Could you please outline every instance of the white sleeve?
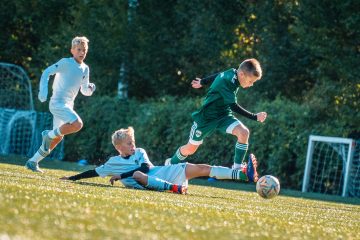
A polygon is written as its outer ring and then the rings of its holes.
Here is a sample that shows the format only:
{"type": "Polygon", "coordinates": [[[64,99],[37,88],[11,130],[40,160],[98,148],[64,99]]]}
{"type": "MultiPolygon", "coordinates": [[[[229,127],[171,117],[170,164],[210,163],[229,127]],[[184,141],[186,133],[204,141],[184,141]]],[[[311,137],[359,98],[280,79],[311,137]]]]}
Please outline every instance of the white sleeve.
{"type": "Polygon", "coordinates": [[[85,77],[82,81],[80,89],[81,93],[85,96],[91,96],[95,90],[95,88],[96,88],[94,83],[90,83],[89,80],[89,70],[88,66],[87,69],[85,77]]]}
{"type": "Polygon", "coordinates": [[[50,76],[60,72],[67,67],[65,65],[65,60],[64,58],[62,59],[56,63],[46,68],[43,72],[40,79],[39,90],[38,97],[41,102],[45,102],[47,100],[48,90],[48,84],[49,78],[50,76]]]}
{"type": "Polygon", "coordinates": [[[118,168],[114,168],[112,164],[108,164],[108,162],[106,162],[106,163],[100,166],[95,168],[95,170],[99,175],[101,177],[111,176],[115,175],[119,175],[127,171],[118,168]]]}

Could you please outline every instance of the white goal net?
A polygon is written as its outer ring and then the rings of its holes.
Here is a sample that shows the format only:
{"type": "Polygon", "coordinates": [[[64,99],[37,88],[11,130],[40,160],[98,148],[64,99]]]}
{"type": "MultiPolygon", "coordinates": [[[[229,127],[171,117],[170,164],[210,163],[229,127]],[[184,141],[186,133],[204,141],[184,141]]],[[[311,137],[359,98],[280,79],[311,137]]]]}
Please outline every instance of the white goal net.
{"type": "MultiPolygon", "coordinates": [[[[0,147],[0,154],[5,155],[16,154],[31,157],[37,150],[41,143],[41,132],[45,129],[51,129],[52,125],[52,117],[51,113],[37,112],[34,109],[30,80],[24,70],[20,67],[16,65],[5,63],[0,63],[0,147]]],[[[49,157],[52,158],[63,159],[63,143],[60,143],[59,145],[52,153],[49,157]]]]}
{"type": "Polygon", "coordinates": [[[331,137],[317,136],[310,135],[309,139],[306,163],[303,181],[302,192],[313,192],[355,197],[360,197],[360,150],[359,143],[352,139],[331,137]]]}

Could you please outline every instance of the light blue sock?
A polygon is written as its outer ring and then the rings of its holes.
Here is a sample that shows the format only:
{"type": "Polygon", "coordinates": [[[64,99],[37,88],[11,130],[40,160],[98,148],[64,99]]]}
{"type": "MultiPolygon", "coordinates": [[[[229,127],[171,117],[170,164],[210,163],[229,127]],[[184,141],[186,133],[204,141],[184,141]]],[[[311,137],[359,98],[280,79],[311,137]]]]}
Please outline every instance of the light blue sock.
{"type": "Polygon", "coordinates": [[[161,191],[165,191],[170,190],[173,184],[170,183],[161,179],[156,177],[148,176],[148,184],[144,187],[154,190],[161,191]]]}

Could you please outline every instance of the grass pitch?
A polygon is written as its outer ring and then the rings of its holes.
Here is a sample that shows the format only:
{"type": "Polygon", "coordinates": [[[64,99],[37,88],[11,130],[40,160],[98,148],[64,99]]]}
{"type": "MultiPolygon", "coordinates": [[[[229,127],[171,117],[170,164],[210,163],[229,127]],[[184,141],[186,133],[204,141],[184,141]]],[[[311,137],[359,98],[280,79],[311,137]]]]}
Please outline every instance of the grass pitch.
{"type": "Polygon", "coordinates": [[[47,171],[43,174],[37,174],[23,168],[26,159],[17,157],[9,158],[0,157],[0,239],[218,239],[360,239],[360,199],[344,198],[333,196],[314,194],[304,194],[300,192],[282,189],[279,196],[270,200],[261,199],[255,191],[255,185],[230,182],[217,182],[211,183],[201,179],[191,181],[188,196],[161,192],[126,189],[118,182],[114,187],[108,183],[108,179],[96,178],[76,182],[62,181],[58,177],[67,176],[93,167],[81,167],[71,163],[44,160],[41,165],[47,171]]]}

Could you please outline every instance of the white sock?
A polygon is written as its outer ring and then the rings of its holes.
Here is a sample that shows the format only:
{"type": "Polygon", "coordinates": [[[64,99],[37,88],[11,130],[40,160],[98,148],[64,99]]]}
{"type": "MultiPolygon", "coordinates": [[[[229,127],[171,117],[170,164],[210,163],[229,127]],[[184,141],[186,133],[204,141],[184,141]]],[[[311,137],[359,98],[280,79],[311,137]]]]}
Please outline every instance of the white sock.
{"type": "Polygon", "coordinates": [[[52,139],[53,139],[59,136],[63,136],[63,133],[62,135],[59,128],[58,128],[51,130],[48,134],[48,136],[52,139]]]}
{"type": "Polygon", "coordinates": [[[151,189],[161,191],[165,191],[170,189],[172,185],[172,184],[161,179],[156,177],[148,176],[148,184],[144,187],[151,189]]]}
{"type": "Polygon", "coordinates": [[[29,161],[30,161],[38,163],[47,156],[50,155],[41,149],[41,146],[38,150],[29,161]]]}
{"type": "Polygon", "coordinates": [[[233,168],[236,169],[240,169],[243,165],[244,164],[234,163],[233,168]]]}
{"type": "Polygon", "coordinates": [[[243,180],[247,181],[247,177],[242,171],[238,170],[234,170],[226,167],[216,166],[212,166],[210,172],[209,176],[218,179],[224,179],[243,180]]]}
{"type": "Polygon", "coordinates": [[[212,166],[210,172],[210,177],[212,177],[218,179],[232,179],[232,170],[229,168],[218,166],[212,166]]]}

